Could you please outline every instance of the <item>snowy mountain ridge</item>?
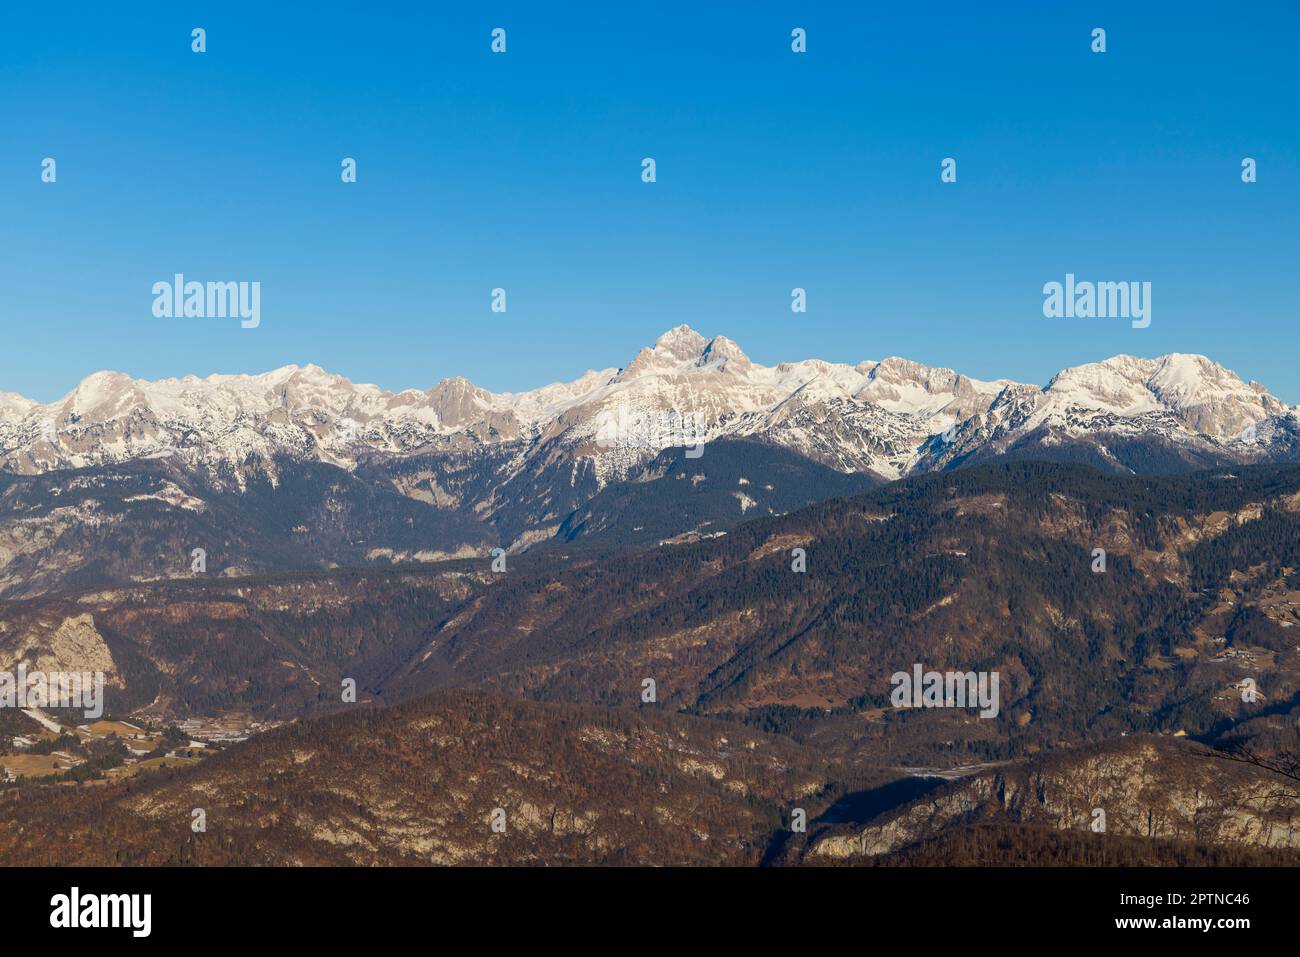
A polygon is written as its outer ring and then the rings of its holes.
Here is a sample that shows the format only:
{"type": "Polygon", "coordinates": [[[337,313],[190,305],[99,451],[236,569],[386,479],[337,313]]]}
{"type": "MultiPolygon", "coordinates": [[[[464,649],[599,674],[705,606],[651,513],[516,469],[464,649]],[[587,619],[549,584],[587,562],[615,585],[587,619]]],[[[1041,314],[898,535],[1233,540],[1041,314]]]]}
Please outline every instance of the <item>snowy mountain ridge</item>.
{"type": "Polygon", "coordinates": [[[1300,435],[1300,412],[1203,356],[1174,354],[1152,359],[1120,356],[1063,370],[1042,387],[1004,380],[988,382],[895,357],[849,365],[810,359],[767,367],[752,362],[735,342],[723,336],[707,338],[684,324],[667,331],[623,368],[587,372],[576,379],[518,393],[491,393],[462,378],[447,379],[427,390],[388,391],[328,373],[315,365],[284,367],[257,375],[224,375],[145,381],[114,372],[96,372],[58,401],[43,405],[11,393],[0,393],[0,469],[25,474],[174,456],[188,467],[217,471],[284,456],[354,469],[359,461],[497,446],[517,448],[516,466],[537,455],[591,459],[600,484],[622,478],[661,449],[733,436],[774,442],[844,472],[871,472],[889,479],[1009,450],[1025,443],[1155,441],[1191,452],[1245,461],[1291,456],[1300,435]]]}

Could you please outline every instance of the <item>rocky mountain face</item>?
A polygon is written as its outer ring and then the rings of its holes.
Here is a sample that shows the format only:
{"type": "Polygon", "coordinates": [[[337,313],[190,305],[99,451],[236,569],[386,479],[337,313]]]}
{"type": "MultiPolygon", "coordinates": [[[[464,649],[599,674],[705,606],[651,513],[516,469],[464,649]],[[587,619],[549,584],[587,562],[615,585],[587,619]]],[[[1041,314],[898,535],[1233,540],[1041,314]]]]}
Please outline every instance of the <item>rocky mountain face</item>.
{"type": "Polygon", "coordinates": [[[1193,843],[1300,849],[1300,790],[1292,782],[1258,769],[1209,756],[1203,746],[1145,736],[976,773],[888,812],[862,828],[829,825],[811,836],[805,855],[812,860],[855,860],[894,854],[957,827],[993,822],[1039,825],[1055,831],[1077,831],[1193,843]]]}

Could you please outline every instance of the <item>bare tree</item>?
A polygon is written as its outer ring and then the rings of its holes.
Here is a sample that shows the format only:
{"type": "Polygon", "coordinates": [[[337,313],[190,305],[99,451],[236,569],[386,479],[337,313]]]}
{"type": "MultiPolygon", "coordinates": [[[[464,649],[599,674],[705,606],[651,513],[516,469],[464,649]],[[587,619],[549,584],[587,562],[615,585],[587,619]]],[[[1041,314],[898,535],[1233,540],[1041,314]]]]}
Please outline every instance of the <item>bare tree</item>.
{"type": "MultiPolygon", "coordinates": [[[[1220,745],[1216,745],[1214,749],[1198,752],[1201,756],[1246,765],[1275,774],[1294,782],[1300,783],[1300,752],[1285,752],[1270,754],[1263,753],[1244,742],[1233,742],[1220,745]]],[[[1277,796],[1285,800],[1300,801],[1300,788],[1288,787],[1277,796]]]]}

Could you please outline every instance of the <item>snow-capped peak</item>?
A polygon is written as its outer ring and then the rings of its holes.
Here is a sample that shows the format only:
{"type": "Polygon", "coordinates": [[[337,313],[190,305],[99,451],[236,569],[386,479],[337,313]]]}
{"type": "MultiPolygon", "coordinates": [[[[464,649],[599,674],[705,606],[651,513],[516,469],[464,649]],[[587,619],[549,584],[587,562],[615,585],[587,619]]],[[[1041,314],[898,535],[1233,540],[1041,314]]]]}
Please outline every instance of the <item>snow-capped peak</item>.
{"type": "Polygon", "coordinates": [[[1202,355],[1170,354],[1153,360],[1124,355],[1064,370],[1051,379],[1045,391],[1048,397],[1041,418],[1063,413],[1070,408],[1097,409],[1128,417],[1161,412],[1172,414],[1192,431],[1215,437],[1233,436],[1249,425],[1288,412],[1288,407],[1257,385],[1245,383],[1232,372],[1202,355]]]}
{"type": "Polygon", "coordinates": [[[577,379],[517,393],[491,393],[458,376],[423,390],[387,391],[330,373],[314,365],[289,365],[258,375],[187,376],[150,382],[115,372],[95,372],[58,401],[45,405],[0,392],[0,463],[10,471],[33,472],[172,455],[188,466],[210,468],[285,455],[352,467],[361,456],[389,456],[517,443],[519,469],[535,454],[594,457],[601,481],[627,474],[635,463],[682,438],[655,423],[689,421],[709,438],[756,437],[785,446],[844,470],[870,470],[889,477],[938,466],[979,449],[1002,450],[1042,428],[1060,438],[1121,430],[1127,435],[1158,434],[1162,441],[1226,445],[1245,429],[1269,421],[1269,440],[1300,430],[1296,413],[1263,389],[1202,356],[1173,354],[1155,359],[1118,356],[1060,371],[1044,388],[1005,380],[983,381],[897,357],[847,364],[808,359],[768,367],[750,361],[737,343],[723,336],[708,338],[684,324],[663,333],[621,370],[589,371],[577,379]],[[610,445],[611,423],[651,423],[632,443],[610,445]]]}
{"type": "Polygon", "coordinates": [[[666,331],[657,338],[653,348],[675,356],[680,359],[690,359],[698,356],[708,344],[709,340],[686,324],[681,324],[666,331]]]}

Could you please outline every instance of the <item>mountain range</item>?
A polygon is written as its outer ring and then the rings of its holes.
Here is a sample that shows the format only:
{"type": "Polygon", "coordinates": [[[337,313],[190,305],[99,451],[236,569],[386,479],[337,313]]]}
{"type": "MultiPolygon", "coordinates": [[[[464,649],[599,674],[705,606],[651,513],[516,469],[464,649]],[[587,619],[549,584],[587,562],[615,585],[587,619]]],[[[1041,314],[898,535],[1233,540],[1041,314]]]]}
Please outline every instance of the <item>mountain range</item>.
{"type": "Polygon", "coordinates": [[[656,545],[721,534],[743,521],[785,512],[885,482],[1000,459],[1034,459],[1088,465],[1117,474],[1168,474],[1215,467],[1300,461],[1300,411],[1204,357],[1175,354],[1153,359],[1120,356],[1064,370],[1043,386],[979,379],[897,358],[846,365],[808,359],[769,367],[752,362],[730,338],[706,338],[685,325],[670,329],[626,364],[522,393],[493,393],[455,377],[424,391],[389,392],[311,367],[288,366],[268,373],[145,381],[109,371],[92,374],[64,397],[46,406],[10,393],[0,394],[0,597],[19,597],[67,587],[189,576],[192,549],[203,548],[215,574],[484,557],[495,547],[514,554],[537,546],[656,545]]]}
{"type": "Polygon", "coordinates": [[[20,712],[0,715],[14,800],[0,802],[0,861],[20,860],[32,832],[70,835],[58,859],[118,863],[574,863],[897,864],[934,862],[1293,863],[1298,845],[1293,792],[1271,772],[1209,764],[1205,747],[1247,746],[1272,755],[1293,749],[1300,694],[1300,412],[1202,356],[1119,357],[1062,371],[1044,386],[982,381],[905,361],[755,365],[733,342],[677,327],[626,365],[522,394],[494,394],[454,379],[423,392],[388,393],[310,368],[150,383],[100,372],[48,407],[8,395],[0,406],[0,667],[102,671],[111,719],[162,728],[177,721],[273,728],[203,759],[156,756],[117,766],[119,743],[56,736],[20,712]],[[1000,676],[1000,709],[987,719],[962,708],[896,708],[891,676],[920,667],[1000,676]],[[195,838],[187,815],[207,805],[221,839],[195,838]],[[510,841],[496,841],[486,823],[498,808],[508,813],[510,841]],[[1110,838],[1088,830],[1097,807],[1109,816],[1110,838]],[[344,795],[329,790],[339,768],[355,785],[344,795]],[[807,813],[807,831],[789,829],[794,810],[807,813]]]}
{"type": "Polygon", "coordinates": [[[807,359],[768,367],[751,362],[736,343],[722,336],[707,339],[684,324],[668,331],[621,368],[589,371],[573,381],[516,393],[491,393],[462,378],[450,378],[425,391],[389,392],[308,366],[288,366],[258,375],[215,375],[148,382],[114,372],[95,372],[64,397],[46,406],[11,393],[0,393],[0,466],[21,475],[174,455],[189,467],[237,471],[254,457],[269,462],[280,456],[356,469],[362,462],[477,449],[509,450],[507,474],[514,475],[541,459],[563,459],[575,475],[589,472],[600,486],[627,477],[654,452],[695,439],[756,438],[783,446],[840,471],[868,472],[887,480],[1032,446],[1088,445],[1099,461],[1123,470],[1144,470],[1111,447],[1141,442],[1165,446],[1190,466],[1210,457],[1265,462],[1294,454],[1300,412],[1203,356],[1172,354],[1153,359],[1120,356],[1063,370],[1042,387],[1005,380],[985,381],[895,357],[849,365],[807,359]]]}

